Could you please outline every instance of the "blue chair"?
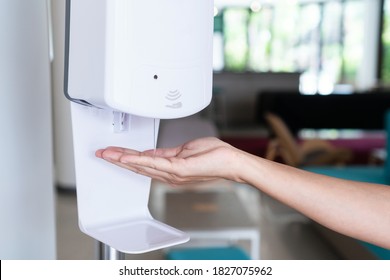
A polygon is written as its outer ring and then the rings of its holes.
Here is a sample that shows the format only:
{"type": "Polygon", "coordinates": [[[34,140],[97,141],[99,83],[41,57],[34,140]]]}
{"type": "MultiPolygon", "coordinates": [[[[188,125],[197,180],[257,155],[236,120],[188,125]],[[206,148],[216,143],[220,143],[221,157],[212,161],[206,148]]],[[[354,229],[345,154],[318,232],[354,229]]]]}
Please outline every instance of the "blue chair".
{"type": "MultiPolygon", "coordinates": [[[[343,179],[352,180],[363,182],[375,183],[387,185],[390,185],[390,160],[386,159],[384,166],[346,166],[342,167],[334,166],[320,166],[304,167],[303,169],[311,172],[343,179]]],[[[390,250],[385,249],[362,241],[357,241],[365,248],[376,257],[379,259],[390,260],[390,250]]],[[[388,110],[385,115],[385,128],[387,135],[390,135],[390,110],[388,110]]],[[[386,142],[386,147],[387,155],[390,155],[390,140],[388,136],[386,142]]]]}

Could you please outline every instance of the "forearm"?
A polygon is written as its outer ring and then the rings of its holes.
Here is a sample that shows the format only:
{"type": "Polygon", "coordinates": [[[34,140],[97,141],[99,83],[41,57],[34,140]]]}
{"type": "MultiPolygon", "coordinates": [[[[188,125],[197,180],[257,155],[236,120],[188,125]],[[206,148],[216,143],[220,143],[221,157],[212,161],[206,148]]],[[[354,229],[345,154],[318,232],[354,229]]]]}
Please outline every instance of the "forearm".
{"type": "Polygon", "coordinates": [[[390,248],[390,187],[374,184],[363,183],[338,179],[308,172],[270,161],[245,153],[240,153],[238,163],[238,180],[252,185],[278,200],[292,207],[312,219],[327,227],[344,234],[385,247],[390,248]]]}
{"type": "Polygon", "coordinates": [[[219,178],[229,179],[250,184],[282,202],[296,209],[312,219],[338,232],[385,247],[390,249],[390,187],[380,185],[348,181],[315,174],[260,158],[237,149],[215,138],[204,138],[191,141],[175,148],[152,151],[140,152],[124,148],[114,147],[98,150],[95,155],[114,164],[140,174],[175,185],[202,182],[219,178]]]}

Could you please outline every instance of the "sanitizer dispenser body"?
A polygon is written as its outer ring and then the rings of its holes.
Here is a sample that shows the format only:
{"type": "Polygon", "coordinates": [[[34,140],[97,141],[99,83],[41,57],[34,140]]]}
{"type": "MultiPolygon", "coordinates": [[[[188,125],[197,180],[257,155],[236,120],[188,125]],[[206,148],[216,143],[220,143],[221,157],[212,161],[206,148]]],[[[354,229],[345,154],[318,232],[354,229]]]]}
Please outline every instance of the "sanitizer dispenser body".
{"type": "Polygon", "coordinates": [[[213,0],[67,0],[65,78],[64,93],[72,102],[72,119],[76,174],[78,212],[80,229],[94,238],[124,253],[141,253],[185,242],[189,239],[187,234],[153,219],[148,208],[150,179],[102,161],[93,155],[97,149],[109,146],[120,146],[138,150],[155,149],[159,120],[184,117],[198,112],[207,106],[211,100],[212,74],[213,0]]]}
{"type": "Polygon", "coordinates": [[[68,0],[70,7],[68,30],[70,38],[68,51],[67,78],[66,94],[71,100],[89,104],[102,108],[108,108],[135,115],[161,119],[177,118],[191,115],[205,108],[211,102],[212,79],[213,2],[209,0],[150,0],[146,1],[136,0],[68,0]]]}

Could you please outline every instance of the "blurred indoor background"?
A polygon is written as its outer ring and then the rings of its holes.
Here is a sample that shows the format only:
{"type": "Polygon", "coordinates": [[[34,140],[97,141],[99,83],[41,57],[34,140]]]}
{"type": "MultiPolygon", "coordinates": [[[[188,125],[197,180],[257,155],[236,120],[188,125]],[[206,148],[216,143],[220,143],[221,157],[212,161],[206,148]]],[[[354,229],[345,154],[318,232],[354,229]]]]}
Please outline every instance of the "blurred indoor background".
{"type": "MultiPolygon", "coordinates": [[[[355,167],[379,171],[386,167],[386,140],[385,113],[390,107],[390,0],[214,0],[214,78],[212,103],[200,113],[184,119],[161,121],[158,146],[173,146],[197,137],[215,136],[237,147],[255,155],[266,157],[278,135],[263,116],[271,111],[281,117],[298,147],[303,142],[317,139],[350,151],[351,158],[337,167],[345,168],[345,174],[355,167]]],[[[78,229],[76,189],[69,101],[63,95],[65,19],[65,0],[0,0],[0,93],[2,98],[0,114],[2,155],[0,171],[0,259],[96,259],[98,243],[78,229]]],[[[332,232],[247,185],[223,181],[219,181],[209,185],[195,186],[185,190],[178,190],[158,182],[153,182],[149,204],[153,216],[192,234],[192,240],[185,247],[198,248],[233,247],[241,249],[249,258],[274,259],[367,259],[390,258],[389,251],[332,232]],[[185,199],[190,202],[185,205],[179,202],[185,199]]],[[[126,255],[127,259],[166,259],[170,248],[139,255],[126,255]]],[[[282,154],[276,154],[271,159],[288,164],[282,154]]],[[[297,168],[311,168],[304,164],[298,163],[297,168]]],[[[151,20],[145,10],[145,20],[151,20]]]]}

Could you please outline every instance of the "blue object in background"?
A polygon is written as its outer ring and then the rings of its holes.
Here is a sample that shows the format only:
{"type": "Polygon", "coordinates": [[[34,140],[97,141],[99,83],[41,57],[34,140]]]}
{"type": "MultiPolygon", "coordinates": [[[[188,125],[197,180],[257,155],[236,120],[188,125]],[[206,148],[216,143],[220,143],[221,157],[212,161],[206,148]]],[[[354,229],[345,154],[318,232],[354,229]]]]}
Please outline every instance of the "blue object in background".
{"type": "Polygon", "coordinates": [[[190,248],[172,249],[167,253],[166,258],[169,260],[250,260],[249,256],[241,249],[237,247],[233,246],[226,247],[213,247],[201,248],[203,247],[190,248]]]}
{"type": "MultiPolygon", "coordinates": [[[[358,181],[362,182],[375,183],[379,184],[390,185],[390,161],[387,157],[383,166],[320,166],[306,167],[302,169],[312,172],[338,178],[342,179],[358,181]]],[[[357,241],[379,259],[386,260],[390,260],[390,250],[379,247],[378,246],[361,241],[357,241]]],[[[388,136],[390,133],[390,109],[385,114],[385,131],[388,136]]],[[[389,137],[386,137],[386,149],[387,155],[390,155],[390,144],[389,137]]]]}

